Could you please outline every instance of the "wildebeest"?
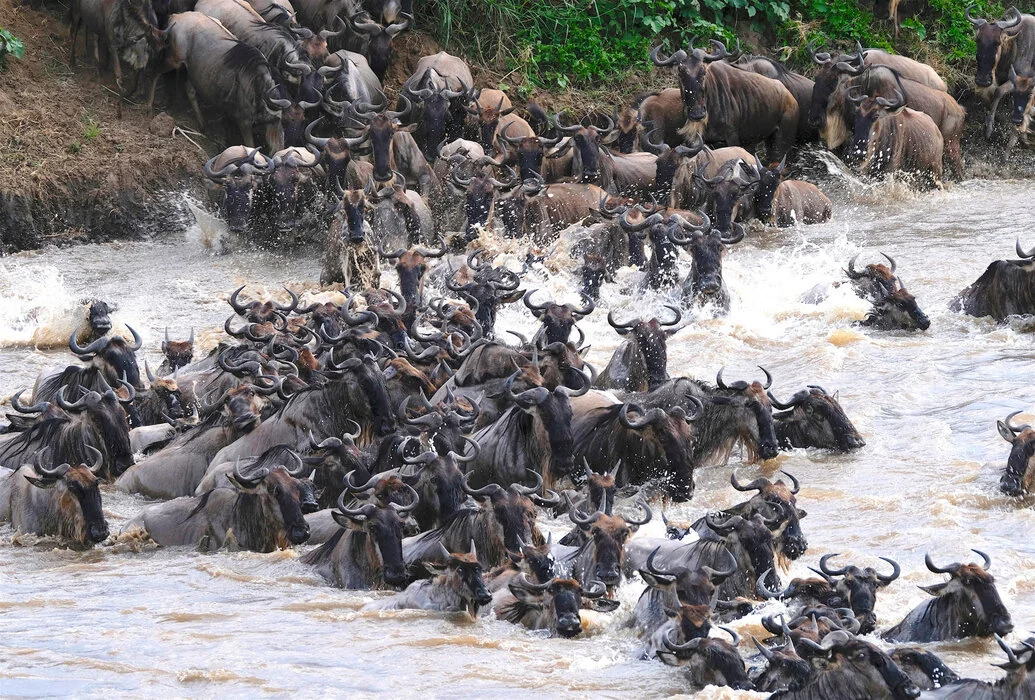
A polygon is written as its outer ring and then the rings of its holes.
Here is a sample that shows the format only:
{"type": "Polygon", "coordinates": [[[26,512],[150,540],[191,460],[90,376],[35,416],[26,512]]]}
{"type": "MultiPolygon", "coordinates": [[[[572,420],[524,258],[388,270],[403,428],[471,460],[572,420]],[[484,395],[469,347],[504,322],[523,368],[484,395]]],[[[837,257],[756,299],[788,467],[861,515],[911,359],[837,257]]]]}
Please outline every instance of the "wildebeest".
{"type": "Polygon", "coordinates": [[[952,310],[978,317],[990,316],[998,321],[1003,321],[1010,315],[1028,315],[1035,314],[1035,276],[1032,265],[1035,260],[1035,249],[1026,253],[1021,247],[1018,238],[1015,248],[1020,260],[1000,260],[992,262],[977,280],[958,294],[949,305],[952,310]]]}
{"type": "Polygon", "coordinates": [[[260,552],[270,552],[306,542],[311,531],[303,516],[303,507],[308,502],[316,506],[311,482],[300,480],[306,466],[290,472],[284,466],[264,467],[244,473],[238,464],[227,476],[229,486],[219,486],[199,496],[179,498],[148,507],[124,525],[122,532],[129,532],[139,528],[160,546],[193,546],[205,551],[215,551],[227,544],[230,539],[241,549],[260,552]]]}
{"type": "Polygon", "coordinates": [[[140,77],[151,59],[158,55],[166,47],[166,33],[158,28],[158,20],[150,0],[76,0],[71,4],[70,53],[69,64],[74,67],[76,63],[76,47],[79,28],[84,28],[84,49],[89,53],[89,33],[94,32],[99,48],[103,40],[112,59],[114,73],[117,85],[124,94],[129,94],[122,82],[124,65],[134,73],[132,92],[141,87],[140,77]]]}
{"type": "Polygon", "coordinates": [[[728,146],[743,146],[749,150],[761,141],[766,141],[768,162],[779,162],[793,145],[797,133],[799,110],[794,97],[780,82],[755,73],[741,71],[722,61],[727,54],[725,45],[713,39],[714,53],[690,46],[688,51],[680,50],[664,60],[659,56],[660,46],[652,50],[651,57],[655,65],[662,67],[674,65],[677,69],[687,122],[683,130],[701,134],[706,142],[722,141],[728,146]]]}
{"type": "Polygon", "coordinates": [[[102,393],[80,387],[81,397],[73,401],[66,399],[66,388],[62,387],[57,393],[56,404],[60,411],[48,411],[48,402],[41,402],[32,409],[44,413],[24,431],[0,436],[0,464],[14,465],[27,463],[40,449],[49,448],[49,460],[59,463],[80,464],[92,459],[91,449],[100,450],[104,456],[101,474],[106,478],[113,479],[134,463],[129,436],[130,428],[126,413],[117,394],[110,388],[102,393]]]}
{"type": "Polygon", "coordinates": [[[649,522],[653,516],[650,508],[641,500],[636,503],[643,516],[638,519],[627,516],[607,515],[608,506],[605,502],[595,513],[587,515],[572,506],[569,511],[570,520],[589,535],[585,543],[562,557],[558,557],[558,565],[563,570],[569,570],[572,577],[586,585],[592,581],[601,581],[611,590],[621,582],[625,545],[637,528],[649,522]]]}
{"type": "Polygon", "coordinates": [[[779,692],[770,697],[782,700],[830,700],[845,698],[860,698],[890,700],[913,700],[920,696],[920,691],[887,654],[871,644],[856,638],[844,631],[839,630],[830,633],[818,644],[809,639],[802,639],[797,646],[799,653],[813,660],[813,671],[804,685],[797,689],[779,692]]]}
{"type": "Polygon", "coordinates": [[[392,45],[394,37],[409,27],[413,19],[412,15],[403,12],[401,21],[388,20],[383,25],[366,17],[350,16],[349,21],[353,31],[365,37],[367,46],[364,52],[369,61],[370,67],[379,80],[383,81],[394,56],[394,50],[392,45]]]}
{"type": "Polygon", "coordinates": [[[571,332],[577,322],[589,315],[595,309],[595,303],[587,298],[581,306],[576,306],[572,304],[558,304],[552,300],[544,303],[537,303],[531,300],[538,289],[527,291],[523,297],[523,303],[543,324],[540,330],[533,339],[533,343],[539,343],[545,346],[556,342],[567,343],[571,332]]]}
{"type": "Polygon", "coordinates": [[[885,587],[897,579],[900,574],[900,567],[894,560],[884,557],[879,557],[892,566],[892,572],[884,576],[871,567],[861,567],[850,565],[836,569],[828,567],[828,561],[839,554],[825,554],[819,561],[819,570],[826,580],[832,584],[846,606],[851,608],[860,623],[859,634],[868,634],[874,630],[876,625],[876,616],[874,610],[877,589],[885,587]]]}
{"type": "Polygon", "coordinates": [[[725,314],[729,309],[730,295],[722,273],[722,261],[728,246],[740,242],[745,235],[743,227],[739,224],[735,224],[733,233],[728,235],[716,228],[707,229],[684,225],[683,230],[671,236],[673,243],[684,246],[691,253],[693,260],[690,271],[683,283],[682,294],[684,303],[702,305],[707,304],[712,306],[718,314],[725,314]]]}
{"type": "MultiPolygon", "coordinates": [[[[735,471],[730,474],[730,482],[734,489],[741,492],[758,492],[747,501],[735,505],[721,512],[724,517],[739,515],[746,518],[750,518],[757,514],[773,524],[771,530],[775,539],[775,550],[791,559],[797,559],[807,550],[808,542],[802,531],[800,521],[808,514],[798,507],[796,497],[800,489],[800,484],[794,476],[786,472],[781,472],[790,480],[790,484],[761,477],[747,483],[741,483],[735,471]]],[[[693,526],[699,535],[707,535],[711,529],[705,517],[694,522],[693,526]]]]}
{"type": "Polygon", "coordinates": [[[158,370],[159,376],[172,374],[177,370],[190,364],[193,360],[195,334],[192,326],[189,339],[184,341],[175,341],[170,339],[167,326],[161,348],[164,359],[158,370]]]}
{"type": "Polygon", "coordinates": [[[497,618],[521,625],[533,630],[550,630],[565,638],[573,638],[582,632],[582,625],[579,612],[584,603],[599,611],[616,610],[620,602],[603,598],[607,588],[599,582],[585,586],[572,579],[554,578],[541,584],[532,582],[523,573],[509,584],[509,596],[502,596],[493,605],[497,618]]]}
{"type": "MultiPolygon", "coordinates": [[[[120,380],[124,380],[137,389],[143,389],[135,353],[142,347],[142,339],[136,331],[127,326],[134,338],[131,344],[118,335],[108,335],[96,340],[85,347],[80,346],[74,333],[69,338],[69,349],[84,362],[88,362],[99,371],[109,386],[116,386],[120,380]]],[[[56,395],[57,387],[44,380],[34,393],[34,400],[53,400],[56,395]]]]}
{"type": "Polygon", "coordinates": [[[609,124],[605,127],[575,125],[567,126],[560,123],[559,116],[555,116],[554,121],[557,132],[570,137],[563,147],[558,148],[550,157],[559,156],[571,148],[573,153],[573,175],[576,182],[597,184],[611,194],[642,195],[652,190],[656,175],[656,156],[651,153],[612,154],[605,146],[615,129],[613,122],[608,118],[609,124]]]}
{"type": "Polygon", "coordinates": [[[856,151],[866,153],[860,170],[871,177],[880,177],[900,172],[913,176],[919,186],[941,188],[943,137],[934,121],[925,113],[907,108],[901,91],[897,91],[892,99],[863,95],[850,97],[854,101],[858,100],[853,147],[856,151]]]}
{"type": "Polygon", "coordinates": [[[760,181],[750,202],[750,206],[743,208],[763,222],[783,228],[801,224],[813,224],[826,222],[831,218],[833,205],[829,198],[817,187],[811,183],[797,180],[784,180],[785,161],[768,168],[755,166],[760,170],[760,181]]]}
{"type": "Polygon", "coordinates": [[[73,466],[66,462],[55,467],[46,467],[40,464],[46,452],[45,448],[37,452],[31,465],[26,464],[14,469],[0,468],[0,522],[9,521],[17,532],[56,536],[78,547],[89,547],[108,538],[109,530],[103,511],[97,476],[103,464],[103,456],[99,450],[88,446],[87,451],[94,455],[92,464],[79,463],[73,466]]]}
{"type": "Polygon", "coordinates": [[[829,394],[821,387],[814,385],[795,393],[788,402],[779,402],[771,392],[767,394],[774,408],[782,412],[773,415],[778,440],[783,448],[817,447],[846,452],[865,446],[865,442],[846,415],[838,402],[838,394],[829,394]]]}
{"type": "Polygon", "coordinates": [[[669,380],[667,368],[667,338],[680,330],[679,324],[682,318],[682,313],[677,306],[665,305],[674,315],[674,320],[661,320],[655,317],[645,321],[640,317],[631,322],[619,322],[614,319],[613,311],[608,312],[608,323],[621,335],[629,337],[616,350],[608,364],[600,373],[595,384],[596,388],[613,389],[629,392],[642,392],[651,390],[669,380]]]}
{"type": "Polygon", "coordinates": [[[645,132],[656,130],[660,137],[659,141],[666,144],[672,148],[678,147],[684,140],[681,132],[687,120],[684,111],[681,93],[679,88],[667,88],[659,92],[647,96],[638,104],[637,119],[644,128],[645,132]]]}
{"type": "Polygon", "coordinates": [[[1010,700],[1031,698],[1035,693],[1035,653],[1035,637],[1030,637],[1022,642],[1020,650],[1015,650],[996,634],[995,640],[1007,657],[1007,661],[996,665],[1006,671],[1006,676],[992,683],[974,679],[960,679],[950,672],[951,678],[924,696],[937,700],[1010,700]]]}
{"type": "Polygon", "coordinates": [[[698,637],[679,644],[670,636],[664,640],[664,649],[658,651],[658,655],[666,664],[674,666],[685,666],[691,683],[696,687],[703,687],[708,685],[727,686],[737,689],[751,690],[753,686],[748,676],[745,664],[737,650],[740,640],[739,635],[728,627],[718,626],[730,635],[732,642],[710,637],[698,637]]]}
{"type": "MultiPolygon", "coordinates": [[[[646,273],[642,284],[653,289],[666,289],[676,285],[679,278],[677,263],[679,252],[677,241],[685,245],[687,241],[692,240],[693,232],[699,228],[677,214],[667,215],[660,212],[654,212],[636,222],[632,221],[630,214],[639,209],[630,208],[623,212],[619,220],[622,230],[628,234],[631,250],[633,241],[649,239],[652,249],[651,259],[645,262],[646,273]],[[692,238],[682,235],[684,228],[692,238]]],[[[648,211],[638,210],[644,214],[648,211]]],[[[631,255],[629,261],[634,262],[631,255]]]]}
{"type": "Polygon", "coordinates": [[[420,500],[417,494],[410,486],[405,486],[412,498],[409,504],[388,503],[382,506],[368,502],[352,509],[345,505],[346,491],[339,496],[337,510],[332,512],[332,517],[341,527],[331,539],[302,558],[301,562],[316,567],[317,572],[335,586],[352,589],[376,589],[385,586],[399,586],[408,581],[402,555],[403,524],[401,517],[415,508],[420,500]]]}
{"type": "Polygon", "coordinates": [[[793,95],[798,105],[797,139],[801,144],[816,140],[817,129],[808,123],[808,115],[811,103],[814,84],[812,80],[798,73],[792,72],[779,62],[764,56],[740,56],[732,63],[736,67],[746,71],[756,73],[778,81],[793,95]]]}
{"type": "Polygon", "coordinates": [[[992,558],[977,550],[972,550],[984,559],[983,565],[954,563],[946,567],[937,567],[927,554],[924,562],[931,572],[950,574],[950,580],[944,583],[920,587],[935,597],[916,607],[898,624],[882,634],[886,640],[898,642],[927,642],[1008,634],[1013,628],[1011,616],[1000,598],[993,578],[988,572],[992,558]]]}
{"type": "Polygon", "coordinates": [[[974,5],[966,7],[966,16],[976,30],[976,62],[975,83],[980,93],[990,104],[986,124],[986,137],[990,137],[994,129],[995,115],[999,102],[1013,87],[1009,72],[1029,68],[1035,60],[1035,16],[1020,13],[1016,8],[1010,8],[1001,19],[992,21],[971,16],[970,12],[974,5]]]}
{"type": "Polygon", "coordinates": [[[168,29],[169,44],[164,61],[156,72],[149,99],[150,106],[158,76],[186,65],[188,77],[187,93],[199,125],[205,125],[198,98],[216,106],[224,115],[236,123],[243,144],[250,147],[256,145],[252,130],[258,126],[264,133],[263,142],[271,153],[284,148],[280,112],[271,110],[265,98],[275,86],[269,63],[258,50],[238,40],[215,20],[199,12],[183,12],[170,17],[168,29]]]}
{"type": "Polygon", "coordinates": [[[891,653],[891,658],[920,690],[930,690],[957,683],[961,678],[935,654],[919,647],[898,647],[891,653]]]}
{"type": "Polygon", "coordinates": [[[450,552],[441,547],[445,565],[424,562],[424,566],[434,578],[418,580],[412,583],[401,593],[365,604],[362,610],[382,610],[419,609],[440,612],[466,612],[472,617],[476,617],[479,608],[491,604],[492,597],[483,580],[483,568],[479,561],[476,548],[472,540],[469,553],[459,554],[450,552]]]}
{"type": "Polygon", "coordinates": [[[1012,446],[1005,470],[1000,480],[1000,490],[1010,496],[1019,496],[1026,492],[1030,491],[1030,482],[1035,470],[1030,477],[1028,473],[1032,459],[1035,454],[1035,432],[1028,423],[1017,426],[1012,424],[1011,420],[1022,411],[1015,411],[1007,416],[1005,421],[997,421],[997,428],[1000,435],[1012,446]]]}
{"type": "Polygon", "coordinates": [[[583,386],[577,390],[561,385],[552,391],[540,385],[516,394],[512,384],[523,372],[519,370],[509,377],[504,386],[504,393],[514,405],[502,413],[496,421],[474,434],[473,438],[480,448],[478,455],[469,465],[468,472],[475,486],[491,483],[512,483],[523,479],[527,470],[541,474],[549,487],[557,480],[571,474],[574,465],[573,449],[571,397],[584,395],[590,388],[590,379],[583,376],[583,386]]]}
{"type": "Polygon", "coordinates": [[[266,176],[273,168],[272,162],[255,149],[242,146],[232,146],[206,162],[204,169],[205,177],[218,188],[216,196],[219,206],[219,210],[232,233],[241,233],[247,229],[266,176]]]}
{"type": "Polygon", "coordinates": [[[689,411],[680,406],[667,410],[656,408],[646,410],[631,402],[594,409],[578,417],[573,423],[574,454],[585,460],[594,471],[605,473],[618,461],[622,464],[615,478],[618,485],[651,483],[660,486],[666,495],[678,502],[689,500],[694,492],[692,423],[703,413],[703,405],[699,402],[689,411]]]}

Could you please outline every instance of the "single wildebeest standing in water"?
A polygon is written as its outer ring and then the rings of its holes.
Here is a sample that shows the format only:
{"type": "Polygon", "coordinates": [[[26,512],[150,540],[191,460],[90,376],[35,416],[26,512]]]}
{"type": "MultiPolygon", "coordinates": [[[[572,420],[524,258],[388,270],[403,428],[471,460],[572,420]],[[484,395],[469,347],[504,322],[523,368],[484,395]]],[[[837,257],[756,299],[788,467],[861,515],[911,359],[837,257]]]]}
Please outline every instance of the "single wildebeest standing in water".
{"type": "Polygon", "coordinates": [[[82,464],[75,466],[65,463],[53,468],[43,467],[40,462],[45,450],[36,454],[33,466],[25,465],[14,471],[0,468],[0,522],[9,521],[17,532],[56,536],[76,547],[89,547],[108,538],[109,530],[104,516],[96,472],[102,468],[102,455],[98,450],[87,447],[95,456],[92,465],[82,464]]]}
{"type": "Polygon", "coordinates": [[[884,576],[871,567],[859,567],[851,565],[835,569],[830,569],[827,562],[838,554],[825,554],[819,561],[819,570],[829,584],[831,583],[844,602],[852,609],[860,623],[859,634],[868,634],[874,630],[876,625],[876,616],[874,610],[877,589],[885,587],[897,579],[902,571],[894,560],[884,557],[879,558],[892,566],[892,572],[884,576]]]}
{"type": "Polygon", "coordinates": [[[895,642],[928,642],[1007,634],[1014,629],[1011,616],[1000,598],[993,578],[988,572],[992,558],[977,550],[972,550],[984,559],[984,565],[954,563],[944,568],[935,566],[929,555],[924,556],[926,565],[931,572],[950,574],[949,582],[920,587],[935,597],[913,609],[900,623],[882,635],[885,639],[895,642]]]}
{"type": "Polygon", "coordinates": [[[445,565],[424,562],[424,566],[434,578],[416,581],[408,586],[404,591],[391,597],[371,602],[363,606],[362,611],[417,609],[439,612],[466,612],[472,617],[477,617],[478,609],[492,603],[492,596],[486,587],[474,542],[472,541],[469,553],[461,554],[451,553],[441,547],[445,565]]]}
{"type": "Polygon", "coordinates": [[[793,395],[789,401],[782,402],[775,398],[771,392],[766,392],[774,408],[779,409],[773,416],[778,440],[782,448],[793,448],[816,447],[846,452],[863,447],[866,443],[844,412],[838,401],[838,394],[829,394],[821,387],[812,385],[793,395]]]}

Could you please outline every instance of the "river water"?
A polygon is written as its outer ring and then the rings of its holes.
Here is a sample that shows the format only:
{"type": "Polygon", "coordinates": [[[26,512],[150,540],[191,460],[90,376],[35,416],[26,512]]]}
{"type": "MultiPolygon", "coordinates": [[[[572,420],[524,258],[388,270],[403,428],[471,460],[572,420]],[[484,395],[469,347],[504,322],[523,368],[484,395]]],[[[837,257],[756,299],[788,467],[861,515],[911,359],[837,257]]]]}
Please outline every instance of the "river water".
{"type": "MultiPolygon", "coordinates": [[[[1014,410],[1032,408],[1032,337],[1023,329],[949,313],[947,303],[994,259],[1012,257],[1016,235],[1030,248],[1029,221],[1035,183],[970,181],[944,192],[916,195],[897,187],[840,186],[833,221],[824,225],[751,234],[726,256],[725,275],[734,299],[727,318],[698,317],[669,341],[670,373],[712,379],[723,364],[727,380],[760,376],[756,364],[772,371],[776,396],[785,399],[808,383],[839,391],[841,403],[868,443],[850,456],[800,450],[740,471],[747,479],[782,468],[799,477],[809,551],[785,576],[805,575],[823,553],[843,552],[841,561],[882,566],[876,555],[900,561],[904,575],[877,596],[878,629],[890,627],[927,595],[916,587],[944,580],[924,569],[925,551],[941,564],[967,559],[971,547],[989,552],[1000,591],[1022,638],[1035,628],[1035,514],[1031,501],[1006,498],[996,487],[1010,447],[997,434],[994,422],[1014,410]],[[885,251],[897,259],[899,274],[931,319],[931,330],[917,334],[875,332],[856,326],[868,307],[842,286],[816,307],[799,301],[814,285],[840,279],[848,258],[862,250],[860,264],[885,251]]],[[[678,669],[637,659],[641,643],[622,625],[642,586],[627,582],[618,593],[625,606],[612,616],[588,614],[587,634],[576,640],[551,639],[496,620],[445,619],[417,612],[359,613],[371,594],[331,589],[297,561],[300,552],[203,554],[182,550],[159,550],[128,541],[79,553],[13,534],[5,525],[0,539],[0,696],[169,694],[180,696],[375,695],[518,695],[627,697],[692,692],[678,669]]],[[[99,297],[120,305],[116,318],[137,328],[154,363],[165,325],[179,338],[193,326],[211,343],[229,312],[224,298],[241,283],[258,293],[281,286],[312,287],[320,275],[317,252],[275,256],[235,245],[236,252],[216,257],[197,227],[187,235],[146,242],[85,246],[0,258],[0,397],[30,385],[40,369],[72,361],[64,344],[73,307],[84,297],[99,297]],[[34,342],[58,344],[55,350],[36,350],[34,342]]],[[[588,359],[602,368],[620,340],[604,321],[609,308],[621,319],[661,308],[664,295],[634,291],[632,273],[605,287],[598,311],[581,324],[593,346],[588,359]]],[[[729,467],[699,470],[696,497],[670,513],[689,519],[740,500],[727,479],[739,460],[735,454],[729,467]]],[[[991,640],[933,646],[959,673],[993,680],[1000,654],[991,640]]],[[[105,490],[105,507],[113,532],[144,505],[144,500],[105,490]]],[[[564,265],[552,275],[530,273],[524,286],[542,286],[562,298],[572,282],[564,265]]],[[[533,332],[531,316],[519,303],[502,312],[498,327],[533,332]]],[[[762,633],[756,614],[732,625],[742,633],[762,633]]],[[[708,688],[699,697],[737,697],[728,689],[708,688]]],[[[639,534],[661,535],[661,522],[651,522],[639,534]]],[[[565,522],[543,520],[543,526],[560,533],[565,522]]]]}

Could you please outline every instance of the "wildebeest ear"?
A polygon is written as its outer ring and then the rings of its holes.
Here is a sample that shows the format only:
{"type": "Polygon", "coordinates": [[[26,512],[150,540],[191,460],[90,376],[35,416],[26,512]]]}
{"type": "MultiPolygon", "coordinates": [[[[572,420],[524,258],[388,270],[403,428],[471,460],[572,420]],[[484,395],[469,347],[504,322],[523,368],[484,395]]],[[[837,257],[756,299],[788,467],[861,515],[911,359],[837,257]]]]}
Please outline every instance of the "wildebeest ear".
{"type": "Polygon", "coordinates": [[[660,660],[667,665],[672,666],[678,666],[682,665],[678,657],[670,651],[658,650],[657,655],[660,660]]]}
{"type": "Polygon", "coordinates": [[[638,571],[640,576],[649,586],[658,587],[663,587],[674,582],[674,578],[656,575],[642,569],[638,571]]]}
{"type": "Polygon", "coordinates": [[[1009,429],[1003,421],[997,421],[997,428],[999,433],[1002,438],[1008,442],[1013,443],[1016,437],[1013,432],[1009,429]]]}
{"type": "Polygon", "coordinates": [[[941,583],[928,586],[919,586],[917,587],[933,596],[939,596],[944,593],[946,588],[948,587],[948,583],[941,583]]]}
{"type": "Polygon", "coordinates": [[[347,529],[352,529],[353,521],[349,519],[346,515],[335,510],[332,510],[331,513],[332,519],[338,524],[347,529]]]}
{"type": "Polygon", "coordinates": [[[255,488],[243,484],[237,480],[232,472],[226,474],[228,481],[234,486],[239,489],[243,491],[250,492],[255,491],[255,488]]]}
{"type": "Polygon", "coordinates": [[[418,124],[410,124],[403,126],[396,126],[396,132],[404,132],[411,133],[416,130],[418,124]]]}
{"type": "Polygon", "coordinates": [[[666,615],[669,619],[675,619],[679,616],[680,612],[672,608],[664,607],[664,611],[666,615]]]}
{"type": "Polygon", "coordinates": [[[584,600],[584,604],[588,604],[589,607],[595,611],[600,612],[612,612],[620,606],[620,601],[612,599],[600,598],[599,599],[587,600],[589,601],[584,600]]]}
{"type": "Polygon", "coordinates": [[[525,605],[536,606],[543,606],[543,593],[529,590],[515,583],[511,583],[508,587],[512,595],[525,605]]]}
{"type": "Polygon", "coordinates": [[[516,110],[516,107],[510,107],[500,112],[500,116],[504,116],[508,115],[512,113],[516,110]]]}
{"type": "Polygon", "coordinates": [[[837,390],[833,396],[834,397],[832,397],[835,402],[838,402],[839,400],[839,390],[837,390]]]}
{"type": "Polygon", "coordinates": [[[57,484],[58,480],[45,479],[24,475],[27,481],[38,488],[45,489],[53,488],[57,484]]]}
{"type": "Polygon", "coordinates": [[[807,516],[807,511],[804,510],[799,508],[797,511],[798,517],[799,519],[803,518],[807,516]]]}
{"type": "Polygon", "coordinates": [[[425,568],[432,576],[436,576],[441,575],[446,573],[447,567],[428,561],[421,562],[425,568]]]}

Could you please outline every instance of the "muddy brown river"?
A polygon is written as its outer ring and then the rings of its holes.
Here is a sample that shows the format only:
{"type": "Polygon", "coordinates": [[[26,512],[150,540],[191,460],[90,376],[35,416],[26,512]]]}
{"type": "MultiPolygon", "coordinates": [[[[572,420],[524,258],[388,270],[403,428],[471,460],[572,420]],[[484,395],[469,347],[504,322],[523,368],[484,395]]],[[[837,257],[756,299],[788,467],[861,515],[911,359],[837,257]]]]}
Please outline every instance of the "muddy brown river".
{"type": "MultiPolygon", "coordinates": [[[[800,479],[809,551],[783,576],[807,575],[823,553],[843,552],[841,561],[882,566],[877,555],[899,560],[904,575],[877,595],[878,629],[887,629],[928,595],[916,587],[945,580],[923,567],[925,551],[940,563],[973,559],[972,547],[990,553],[1001,596],[1013,615],[1015,643],[1035,628],[1035,512],[1032,501],[1004,497],[996,486],[1010,448],[997,433],[994,421],[1017,409],[1033,410],[1035,371],[1031,334],[1022,324],[1004,325],[951,313],[947,303],[994,259],[1013,257],[1014,238],[1035,246],[1030,221],[1035,182],[970,181],[946,191],[916,196],[892,185],[869,189],[842,182],[832,223],[814,227],[753,233],[726,256],[725,273],[734,302],[727,318],[697,317],[669,342],[670,374],[713,379],[724,364],[727,379],[756,377],[761,364],[775,375],[774,393],[784,400],[808,383],[839,391],[843,407],[868,443],[851,456],[804,449],[785,453],[769,463],[740,468],[747,479],[785,469],[800,479]],[[897,258],[899,274],[932,320],[927,333],[875,332],[856,325],[869,307],[843,286],[818,306],[799,301],[813,285],[843,278],[842,267],[860,250],[869,262],[882,250],[897,258]]],[[[643,586],[638,580],[622,584],[618,613],[586,615],[586,634],[575,640],[555,639],[492,619],[446,618],[414,611],[361,613],[357,609],[374,594],[332,589],[298,561],[300,551],[202,553],[119,542],[76,553],[2,527],[0,537],[0,696],[374,696],[492,696],[639,697],[694,693],[679,669],[637,659],[642,643],[623,626],[643,586]]],[[[261,254],[238,242],[235,252],[216,256],[197,227],[186,235],[148,242],[83,246],[0,258],[0,397],[31,385],[39,370],[74,360],[65,347],[71,309],[85,296],[117,302],[116,321],[129,323],[144,335],[146,354],[155,365],[163,329],[184,337],[192,325],[209,341],[220,333],[231,289],[248,282],[250,291],[312,285],[319,276],[318,254],[261,254]],[[35,350],[36,342],[57,342],[57,349],[35,350]]],[[[630,272],[604,287],[598,311],[581,324],[592,347],[589,360],[602,368],[620,339],[605,322],[609,308],[620,318],[662,308],[664,294],[633,292],[637,275],[630,272]]],[[[730,470],[742,464],[736,453],[727,467],[698,470],[695,498],[669,513],[689,519],[740,500],[728,482],[730,470]]],[[[958,673],[992,680],[1002,673],[989,665],[1003,660],[993,640],[932,645],[958,673]]],[[[105,489],[104,506],[113,532],[147,502],[105,489]]],[[[561,298],[573,287],[569,264],[553,272],[531,271],[523,285],[545,287],[561,298]]],[[[498,328],[534,332],[531,315],[519,303],[501,312],[498,328]]],[[[762,633],[757,614],[732,624],[745,637],[762,633]]],[[[698,697],[755,697],[727,689],[707,688],[698,697]]],[[[639,533],[658,537],[664,529],[657,517],[639,533]]],[[[559,534],[567,523],[543,518],[542,526],[559,534]]],[[[771,601],[761,613],[776,613],[782,604],[771,601]]]]}

